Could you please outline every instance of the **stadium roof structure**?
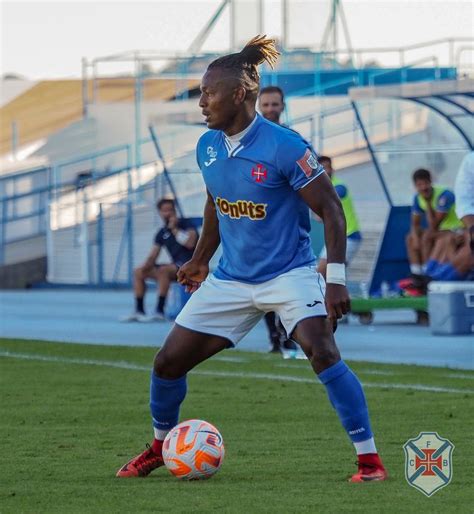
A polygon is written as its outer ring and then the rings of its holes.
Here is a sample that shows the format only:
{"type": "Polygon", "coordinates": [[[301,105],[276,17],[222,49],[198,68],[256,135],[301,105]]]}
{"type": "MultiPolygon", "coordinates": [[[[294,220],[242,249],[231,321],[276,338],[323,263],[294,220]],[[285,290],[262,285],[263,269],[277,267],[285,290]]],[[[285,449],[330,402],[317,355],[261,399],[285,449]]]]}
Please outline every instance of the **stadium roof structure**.
{"type": "Polygon", "coordinates": [[[456,130],[470,149],[474,150],[474,132],[472,128],[468,129],[460,123],[460,119],[473,119],[474,111],[474,79],[467,78],[459,80],[447,80],[411,83],[383,86],[372,86],[349,89],[349,96],[354,108],[357,101],[365,100],[388,99],[409,100],[429,108],[447,120],[456,130]]]}
{"type": "Polygon", "coordinates": [[[409,229],[408,225],[410,206],[399,203],[400,193],[406,187],[407,171],[425,163],[438,169],[446,168],[452,177],[457,167],[439,164],[446,163],[450,153],[462,158],[467,152],[474,150],[474,80],[468,78],[455,80],[438,80],[426,82],[415,82],[392,85],[349,88],[349,98],[385,197],[390,207],[384,235],[374,270],[370,288],[371,292],[377,291],[383,280],[396,280],[404,270],[402,262],[405,251],[405,235],[409,229]],[[458,137],[452,138],[448,133],[447,126],[440,124],[431,132],[426,128],[424,140],[417,133],[409,140],[405,137],[395,139],[392,146],[381,143],[371,119],[372,108],[361,109],[377,101],[412,102],[433,113],[451,126],[451,132],[458,137]],[[430,161],[425,157],[429,155],[437,159],[430,161]]]}

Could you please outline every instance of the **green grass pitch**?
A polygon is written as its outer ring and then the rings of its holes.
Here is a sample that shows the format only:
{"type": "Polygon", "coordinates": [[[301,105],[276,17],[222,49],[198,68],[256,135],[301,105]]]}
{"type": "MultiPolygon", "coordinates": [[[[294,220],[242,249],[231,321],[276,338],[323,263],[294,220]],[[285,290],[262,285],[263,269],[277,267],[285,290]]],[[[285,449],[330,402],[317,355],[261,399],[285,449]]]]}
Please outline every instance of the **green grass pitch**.
{"type": "Polygon", "coordinates": [[[385,483],[350,484],[346,480],[355,470],[353,449],[326,397],[324,388],[317,383],[307,362],[282,360],[279,356],[231,351],[221,354],[225,359],[211,359],[189,374],[188,395],[182,407],[181,419],[202,418],[218,426],[224,438],[227,454],[221,470],[210,481],[181,483],[162,468],[144,479],[117,479],[114,475],[118,467],[143,449],[152,436],[148,407],[149,370],[155,350],[151,349],[0,340],[0,441],[2,462],[0,474],[0,513],[94,513],[143,512],[184,513],[197,512],[242,513],[314,513],[371,512],[462,513],[473,512],[472,419],[474,373],[422,367],[356,363],[351,364],[366,387],[376,441],[391,478],[385,483]],[[404,442],[422,431],[435,431],[455,444],[452,482],[429,499],[406,483],[404,472],[404,442]]]}

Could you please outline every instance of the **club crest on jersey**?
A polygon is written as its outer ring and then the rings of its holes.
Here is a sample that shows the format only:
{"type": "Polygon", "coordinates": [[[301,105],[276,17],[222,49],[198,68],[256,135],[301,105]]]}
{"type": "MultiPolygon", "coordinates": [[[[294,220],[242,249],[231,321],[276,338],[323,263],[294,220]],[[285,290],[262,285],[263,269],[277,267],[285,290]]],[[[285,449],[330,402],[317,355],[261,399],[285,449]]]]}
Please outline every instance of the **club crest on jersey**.
{"type": "Polygon", "coordinates": [[[319,166],[317,159],[313,152],[308,148],[302,158],[296,161],[296,162],[301,169],[308,178],[312,176],[314,170],[317,170],[319,166]]]}
{"type": "Polygon", "coordinates": [[[267,171],[261,164],[257,164],[255,168],[254,166],[251,171],[251,174],[255,181],[260,183],[267,179],[267,171]]]}
{"type": "Polygon", "coordinates": [[[210,158],[209,160],[204,162],[205,166],[207,167],[211,165],[212,163],[216,161],[217,153],[213,148],[212,146],[208,146],[207,149],[207,154],[210,158]]]}
{"type": "Polygon", "coordinates": [[[221,215],[229,216],[232,219],[240,219],[246,217],[252,220],[263,220],[266,216],[266,210],[267,204],[255,203],[251,201],[243,200],[238,200],[235,202],[231,202],[225,199],[218,197],[217,196],[215,201],[221,215]]]}

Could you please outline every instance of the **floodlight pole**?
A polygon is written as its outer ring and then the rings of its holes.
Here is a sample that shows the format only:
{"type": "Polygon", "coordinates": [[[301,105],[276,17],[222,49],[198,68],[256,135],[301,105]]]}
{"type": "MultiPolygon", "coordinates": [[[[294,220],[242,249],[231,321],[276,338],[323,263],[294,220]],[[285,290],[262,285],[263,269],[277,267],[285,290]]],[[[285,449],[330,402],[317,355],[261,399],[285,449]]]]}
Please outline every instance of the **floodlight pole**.
{"type": "Polygon", "coordinates": [[[337,59],[339,50],[338,33],[338,14],[341,21],[347,48],[348,48],[349,58],[351,65],[353,62],[353,51],[346,18],[345,15],[342,4],[342,0],[332,0],[331,12],[326,25],[321,42],[321,51],[332,53],[334,58],[337,59]]]}
{"type": "Polygon", "coordinates": [[[258,33],[262,35],[263,33],[264,35],[264,1],[262,0],[258,0],[258,33]]]}
{"type": "Polygon", "coordinates": [[[229,2],[230,14],[229,18],[230,22],[230,28],[229,35],[230,39],[229,41],[230,51],[232,52],[235,50],[236,46],[236,33],[235,22],[236,24],[235,17],[235,5],[234,0],[230,0],[229,2]]]}
{"type": "Polygon", "coordinates": [[[230,26],[231,44],[235,45],[234,13],[234,8],[232,0],[223,0],[207,23],[194,39],[188,49],[190,53],[195,54],[199,53],[209,34],[220,17],[226,6],[230,4],[231,13],[230,18],[230,26]]]}
{"type": "Polygon", "coordinates": [[[83,118],[88,118],[88,101],[89,103],[88,94],[88,64],[87,60],[84,56],[82,59],[82,110],[83,118]]]}
{"type": "Polygon", "coordinates": [[[135,92],[134,97],[135,131],[135,167],[137,171],[138,187],[141,187],[140,178],[141,154],[141,114],[142,92],[142,75],[141,62],[137,53],[135,57],[135,92]]]}
{"type": "Polygon", "coordinates": [[[289,37],[288,18],[289,12],[288,5],[288,1],[290,0],[282,0],[282,42],[281,40],[282,47],[285,51],[288,47],[289,43],[289,37]]]}

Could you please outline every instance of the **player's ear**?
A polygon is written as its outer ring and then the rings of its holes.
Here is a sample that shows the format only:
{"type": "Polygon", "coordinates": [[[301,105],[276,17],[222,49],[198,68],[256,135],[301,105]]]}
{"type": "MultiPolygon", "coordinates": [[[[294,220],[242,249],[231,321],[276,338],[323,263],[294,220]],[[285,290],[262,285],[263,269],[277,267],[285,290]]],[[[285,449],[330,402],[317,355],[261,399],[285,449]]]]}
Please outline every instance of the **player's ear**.
{"type": "Polygon", "coordinates": [[[236,105],[238,105],[244,102],[246,98],[247,94],[245,87],[241,86],[239,86],[235,89],[234,94],[234,101],[236,105]]]}

